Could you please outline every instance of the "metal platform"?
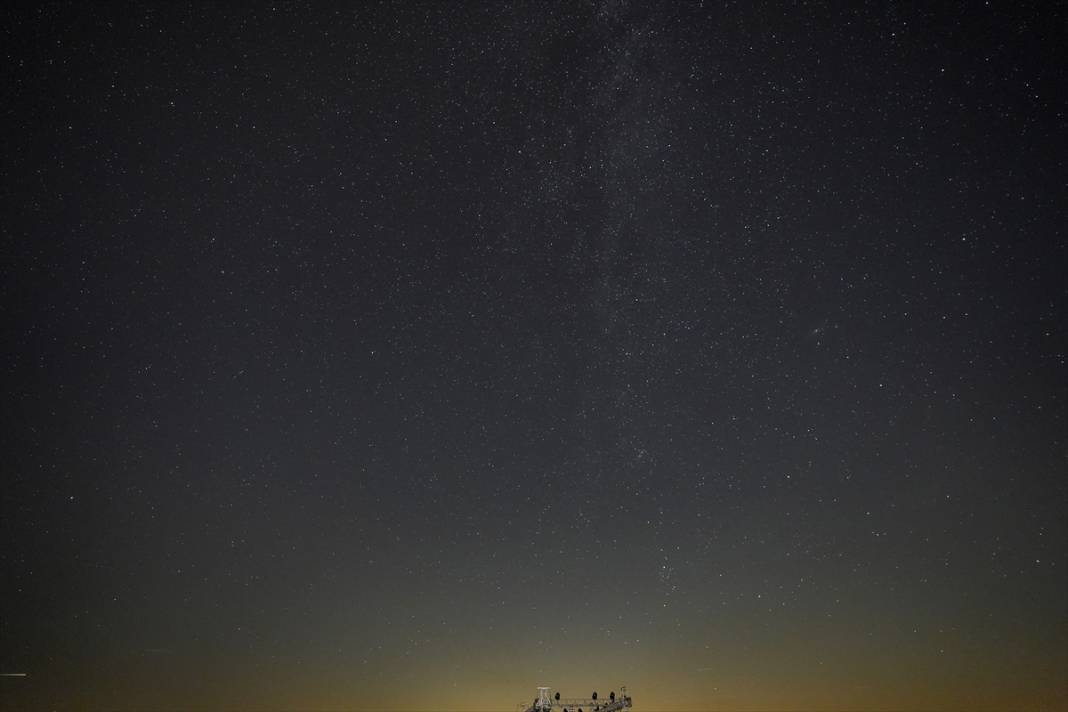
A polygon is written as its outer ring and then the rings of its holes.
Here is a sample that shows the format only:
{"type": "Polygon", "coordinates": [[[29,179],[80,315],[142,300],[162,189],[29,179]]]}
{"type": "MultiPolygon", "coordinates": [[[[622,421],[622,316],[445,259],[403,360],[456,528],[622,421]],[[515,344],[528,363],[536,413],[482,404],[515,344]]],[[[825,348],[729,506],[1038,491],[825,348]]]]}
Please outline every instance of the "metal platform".
{"type": "Polygon", "coordinates": [[[626,687],[622,687],[618,692],[610,692],[607,698],[602,698],[595,693],[589,697],[561,697],[559,692],[553,693],[551,687],[538,687],[538,695],[532,703],[520,703],[516,709],[522,712],[552,712],[557,709],[561,712],[621,712],[632,707],[632,698],[626,694],[626,687]]]}

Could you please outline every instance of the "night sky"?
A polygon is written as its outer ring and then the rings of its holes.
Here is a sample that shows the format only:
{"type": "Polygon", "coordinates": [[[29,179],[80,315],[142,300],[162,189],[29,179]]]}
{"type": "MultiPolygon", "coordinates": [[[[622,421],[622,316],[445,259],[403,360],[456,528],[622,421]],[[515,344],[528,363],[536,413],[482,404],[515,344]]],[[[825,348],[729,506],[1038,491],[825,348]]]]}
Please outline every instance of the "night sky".
{"type": "Polygon", "coordinates": [[[1068,226],[1065,8],[1017,3],[645,3],[569,2],[245,6],[44,4],[2,11],[2,428],[0,432],[0,709],[513,710],[547,684],[571,697],[627,686],[637,711],[1068,709],[1068,226]]]}

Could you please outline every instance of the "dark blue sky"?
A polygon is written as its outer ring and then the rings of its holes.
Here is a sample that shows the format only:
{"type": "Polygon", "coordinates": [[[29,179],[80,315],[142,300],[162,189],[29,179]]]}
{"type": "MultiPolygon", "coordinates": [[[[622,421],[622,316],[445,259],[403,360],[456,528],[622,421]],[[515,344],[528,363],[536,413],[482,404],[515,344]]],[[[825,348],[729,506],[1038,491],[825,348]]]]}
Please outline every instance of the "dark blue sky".
{"type": "Polygon", "coordinates": [[[649,709],[1033,709],[1064,706],[1068,640],[1066,488],[1064,13],[1014,3],[806,5],[597,3],[283,4],[227,9],[169,4],[103,8],[70,4],[4,11],[3,444],[0,660],[2,708],[506,709],[548,683],[572,696],[624,684],[649,709]]]}

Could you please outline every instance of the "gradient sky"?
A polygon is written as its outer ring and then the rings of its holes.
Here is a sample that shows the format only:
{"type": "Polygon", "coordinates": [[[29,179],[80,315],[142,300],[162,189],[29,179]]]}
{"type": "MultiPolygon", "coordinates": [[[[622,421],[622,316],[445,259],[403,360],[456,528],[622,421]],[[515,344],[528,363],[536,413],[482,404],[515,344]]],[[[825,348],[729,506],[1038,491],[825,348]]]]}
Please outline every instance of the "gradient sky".
{"type": "Polygon", "coordinates": [[[1065,13],[1019,3],[640,3],[618,2],[271,4],[221,10],[201,5],[54,3],[3,12],[2,428],[0,668],[0,709],[512,710],[545,684],[573,697],[627,686],[637,710],[857,710],[1068,709],[1068,501],[1065,13]]]}

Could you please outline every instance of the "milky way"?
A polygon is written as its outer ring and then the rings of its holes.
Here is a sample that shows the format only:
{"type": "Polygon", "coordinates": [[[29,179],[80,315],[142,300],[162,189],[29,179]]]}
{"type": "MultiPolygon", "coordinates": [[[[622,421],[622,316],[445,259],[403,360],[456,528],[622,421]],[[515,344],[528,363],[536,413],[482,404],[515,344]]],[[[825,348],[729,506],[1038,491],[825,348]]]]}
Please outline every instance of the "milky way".
{"type": "Polygon", "coordinates": [[[462,3],[103,7],[65,2],[6,12],[3,27],[3,486],[0,490],[0,669],[0,708],[510,710],[547,684],[570,698],[627,687],[638,711],[740,709],[1050,709],[1068,706],[1068,493],[1066,478],[1065,16],[1007,4],[817,4],[462,3]]]}

